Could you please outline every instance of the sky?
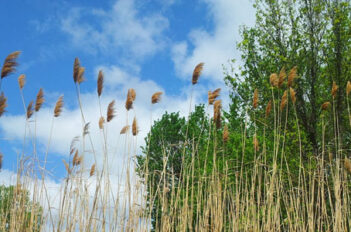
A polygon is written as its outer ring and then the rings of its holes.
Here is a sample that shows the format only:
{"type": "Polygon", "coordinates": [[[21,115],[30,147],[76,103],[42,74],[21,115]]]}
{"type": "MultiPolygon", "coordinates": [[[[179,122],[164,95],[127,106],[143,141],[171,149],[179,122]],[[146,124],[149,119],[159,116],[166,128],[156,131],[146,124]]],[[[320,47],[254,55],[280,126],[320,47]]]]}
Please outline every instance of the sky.
{"type": "MultiPolygon", "coordinates": [[[[80,135],[82,130],[81,114],[72,75],[74,57],[79,57],[81,65],[85,67],[85,81],[80,86],[83,110],[87,122],[90,122],[90,132],[94,148],[97,152],[101,151],[101,133],[98,128],[100,113],[96,89],[97,72],[102,69],[105,79],[105,83],[101,101],[104,116],[109,102],[116,99],[116,117],[108,126],[108,145],[110,153],[112,170],[118,170],[122,168],[124,137],[118,134],[122,127],[132,122],[134,116],[137,118],[140,132],[136,139],[132,140],[133,153],[139,154],[152,120],[160,118],[164,112],[178,112],[185,117],[189,112],[191,85],[191,77],[194,67],[201,62],[205,63],[203,72],[198,84],[194,87],[192,105],[206,102],[207,91],[222,88],[222,97],[224,108],[229,104],[228,91],[223,80],[223,67],[230,67],[230,60],[236,59],[235,69],[240,61],[240,54],[236,48],[236,43],[240,41],[239,29],[241,25],[252,26],[255,20],[255,13],[250,0],[109,0],[102,1],[88,0],[55,1],[34,0],[14,0],[3,2],[0,10],[0,25],[2,32],[0,41],[0,63],[10,53],[18,50],[22,52],[18,60],[20,64],[16,73],[3,80],[2,89],[8,100],[8,106],[5,113],[0,119],[0,150],[4,156],[0,184],[10,184],[14,179],[18,158],[23,152],[27,156],[33,155],[33,140],[28,139],[24,142],[24,133],[33,138],[35,130],[37,153],[42,161],[47,153],[47,168],[51,185],[59,184],[65,174],[62,158],[68,161],[71,142],[74,137],[80,135]],[[25,105],[34,100],[39,89],[43,87],[45,95],[45,103],[33,120],[26,122],[22,100],[18,86],[17,79],[20,74],[26,74],[26,84],[23,90],[25,105]],[[134,88],[137,94],[134,109],[127,113],[124,107],[125,99],[129,88],[134,88]],[[60,95],[64,95],[64,108],[61,116],[53,120],[53,109],[56,101],[60,95]],[[150,101],[151,95],[157,91],[163,91],[161,103],[151,106],[150,101]]],[[[94,162],[88,145],[86,159],[87,167],[94,162]]],[[[98,158],[97,163],[101,165],[102,159],[98,158]]]]}

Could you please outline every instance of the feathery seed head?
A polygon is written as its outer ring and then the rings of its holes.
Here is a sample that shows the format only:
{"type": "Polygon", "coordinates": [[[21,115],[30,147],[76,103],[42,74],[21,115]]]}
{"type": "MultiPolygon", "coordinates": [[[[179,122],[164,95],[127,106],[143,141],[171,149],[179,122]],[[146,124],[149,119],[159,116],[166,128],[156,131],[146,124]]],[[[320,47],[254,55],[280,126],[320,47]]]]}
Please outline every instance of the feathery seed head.
{"type": "Polygon", "coordinates": [[[21,52],[20,51],[16,51],[12,53],[11,53],[6,57],[1,70],[1,79],[2,79],[7,76],[11,74],[16,71],[16,67],[18,66],[17,59],[21,52]]]}
{"type": "Polygon", "coordinates": [[[102,70],[100,70],[98,75],[97,86],[97,92],[99,97],[101,96],[103,88],[104,76],[102,70]]]}
{"type": "Polygon", "coordinates": [[[107,115],[107,122],[110,122],[115,116],[115,109],[114,104],[115,106],[115,100],[114,100],[110,102],[108,106],[107,115]]]}
{"type": "Polygon", "coordinates": [[[69,164],[64,160],[62,160],[64,164],[66,170],[68,174],[71,174],[71,169],[69,168],[69,164]]]}
{"type": "Polygon", "coordinates": [[[35,111],[37,112],[39,111],[41,107],[44,102],[44,93],[42,88],[40,88],[39,92],[37,94],[35,106],[35,111]]]}
{"type": "Polygon", "coordinates": [[[289,91],[290,90],[291,101],[292,99],[293,104],[295,104],[296,100],[296,93],[294,89],[290,87],[289,91]]]}
{"type": "Polygon", "coordinates": [[[160,92],[157,92],[153,94],[151,99],[151,103],[153,104],[158,103],[161,99],[161,95],[164,93],[160,92]]]}
{"type": "Polygon", "coordinates": [[[347,83],[346,91],[347,95],[348,96],[351,91],[351,84],[349,80],[347,83]]]}
{"type": "Polygon", "coordinates": [[[138,128],[136,119],[134,116],[132,127],[132,132],[133,136],[136,136],[138,133],[138,128]]]}
{"type": "Polygon", "coordinates": [[[90,177],[94,175],[95,171],[95,165],[94,163],[91,167],[90,172],[90,177]]]}
{"type": "Polygon", "coordinates": [[[289,71],[288,78],[288,87],[291,87],[293,84],[294,79],[297,77],[297,66],[295,66],[289,71]]]}
{"type": "Polygon", "coordinates": [[[345,156],[344,165],[345,169],[349,172],[350,175],[351,173],[351,161],[346,157],[345,156]]]}
{"type": "Polygon", "coordinates": [[[132,107],[133,109],[133,103],[136,97],[136,93],[134,89],[132,88],[128,90],[127,97],[126,101],[125,106],[128,112],[132,107]]]}
{"type": "Polygon", "coordinates": [[[281,70],[280,70],[278,82],[278,87],[280,88],[284,82],[286,78],[286,73],[284,65],[281,70]]]}
{"type": "Polygon", "coordinates": [[[321,107],[321,109],[325,111],[329,108],[330,108],[331,104],[328,100],[327,102],[324,102],[321,107]]]}
{"type": "Polygon", "coordinates": [[[221,126],[221,109],[222,105],[221,104],[221,100],[216,100],[214,103],[214,114],[213,119],[216,124],[216,128],[219,129],[221,126]]]}
{"type": "Polygon", "coordinates": [[[26,75],[22,74],[18,77],[18,83],[21,90],[22,90],[25,84],[25,76],[26,75]]]}
{"type": "Polygon", "coordinates": [[[270,100],[267,105],[266,108],[265,117],[268,118],[269,114],[270,114],[272,105],[272,101],[270,100]]]}
{"type": "Polygon", "coordinates": [[[63,103],[63,96],[60,96],[56,103],[54,111],[54,117],[59,117],[62,111],[63,103]]]}
{"type": "Polygon", "coordinates": [[[104,117],[101,116],[99,120],[99,129],[103,129],[104,128],[104,124],[105,120],[104,117]]]}
{"type": "Polygon", "coordinates": [[[128,125],[125,126],[121,129],[120,134],[124,134],[129,130],[130,126],[128,125]]]}
{"type": "Polygon", "coordinates": [[[30,119],[30,118],[33,114],[33,101],[31,101],[28,105],[26,114],[27,118],[27,120],[30,119]]]}
{"type": "Polygon", "coordinates": [[[338,86],[335,82],[334,80],[333,82],[331,94],[332,93],[333,100],[335,98],[338,90],[338,86]]]}
{"type": "Polygon", "coordinates": [[[73,78],[75,83],[79,82],[78,81],[79,73],[80,66],[80,62],[78,57],[76,57],[74,61],[73,70],[73,78]]]}
{"type": "Polygon", "coordinates": [[[277,87],[278,85],[279,80],[277,74],[276,73],[272,73],[270,76],[270,83],[272,87],[277,87]]]}
{"type": "Polygon", "coordinates": [[[229,126],[225,125],[223,131],[223,142],[226,143],[227,143],[227,142],[229,138],[229,132],[228,127],[229,126]]]}
{"type": "Polygon", "coordinates": [[[287,90],[285,90],[281,100],[280,110],[281,110],[282,112],[285,107],[287,103],[287,90]]]}
{"type": "Polygon", "coordinates": [[[253,146],[255,151],[257,152],[259,149],[259,144],[256,134],[254,134],[253,141],[253,146]]]}
{"type": "Polygon", "coordinates": [[[85,69],[84,67],[79,67],[78,72],[77,83],[80,84],[84,81],[85,81],[84,75],[85,69]]]}
{"type": "Polygon", "coordinates": [[[0,118],[5,111],[6,106],[7,108],[7,98],[5,97],[3,91],[0,96],[0,118]]]}
{"type": "Polygon", "coordinates": [[[192,84],[194,85],[197,84],[199,78],[203,69],[204,63],[202,62],[198,64],[195,68],[193,72],[192,80],[192,84]]]}
{"type": "Polygon", "coordinates": [[[257,87],[254,91],[253,100],[253,108],[257,108],[258,102],[258,90],[257,87]]]}

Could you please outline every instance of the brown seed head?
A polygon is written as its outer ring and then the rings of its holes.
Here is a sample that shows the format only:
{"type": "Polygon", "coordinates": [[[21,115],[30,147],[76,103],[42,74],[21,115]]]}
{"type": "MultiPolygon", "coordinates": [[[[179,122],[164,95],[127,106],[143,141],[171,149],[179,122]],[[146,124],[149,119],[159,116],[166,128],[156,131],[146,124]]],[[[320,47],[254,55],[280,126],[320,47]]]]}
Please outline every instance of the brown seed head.
{"type": "Polygon", "coordinates": [[[327,108],[330,108],[331,104],[328,100],[327,102],[324,102],[321,107],[321,109],[325,111],[329,109],[327,108]]]}
{"type": "Polygon", "coordinates": [[[294,89],[290,87],[289,91],[290,90],[291,101],[292,99],[293,104],[295,104],[296,100],[296,93],[294,89]]]}
{"type": "Polygon", "coordinates": [[[77,56],[74,61],[73,72],[73,78],[75,83],[79,82],[78,81],[79,75],[80,62],[77,56]]]}
{"type": "Polygon", "coordinates": [[[286,73],[284,65],[279,74],[278,87],[280,88],[284,82],[286,78],[286,73]]]}
{"type": "Polygon", "coordinates": [[[151,103],[153,104],[158,103],[161,99],[161,95],[164,93],[160,92],[157,92],[153,94],[151,99],[151,103]]]}
{"type": "Polygon", "coordinates": [[[277,87],[278,85],[279,80],[277,74],[276,73],[272,73],[270,76],[270,83],[272,87],[277,87]]]}
{"type": "Polygon", "coordinates": [[[103,88],[104,76],[102,70],[100,70],[98,75],[97,86],[97,92],[99,97],[101,96],[103,88]]]}
{"type": "Polygon", "coordinates": [[[344,165],[345,169],[349,172],[350,175],[351,173],[351,161],[346,157],[345,156],[344,165]]]}
{"type": "Polygon", "coordinates": [[[0,118],[5,111],[6,106],[7,108],[7,98],[5,97],[3,91],[0,96],[0,118]]]}
{"type": "Polygon", "coordinates": [[[104,117],[101,116],[99,120],[99,128],[102,129],[104,128],[104,124],[105,120],[104,117]]]}
{"type": "Polygon", "coordinates": [[[62,111],[63,103],[63,96],[60,96],[56,103],[54,111],[54,117],[59,117],[62,111]]]}
{"type": "Polygon", "coordinates": [[[221,126],[221,109],[222,105],[221,104],[221,100],[216,100],[214,103],[214,118],[213,116],[214,122],[216,123],[216,127],[218,130],[221,126]]]}
{"type": "Polygon", "coordinates": [[[37,94],[35,106],[35,111],[37,112],[39,111],[41,107],[44,102],[44,93],[42,88],[40,88],[39,92],[37,94]]]}
{"type": "Polygon", "coordinates": [[[66,170],[69,175],[71,172],[70,167],[69,169],[69,164],[64,160],[62,160],[64,164],[66,170]]]}
{"type": "Polygon", "coordinates": [[[335,82],[334,80],[333,82],[332,89],[331,94],[332,92],[333,100],[335,98],[338,90],[338,86],[335,82]]]}
{"type": "Polygon", "coordinates": [[[94,163],[91,167],[90,172],[90,177],[94,175],[95,171],[95,165],[94,163]]]}
{"type": "Polygon", "coordinates": [[[132,88],[128,90],[127,97],[126,101],[125,106],[128,111],[132,108],[133,108],[133,103],[136,97],[136,93],[134,89],[132,89],[132,88]]]}
{"type": "Polygon", "coordinates": [[[21,90],[22,90],[25,84],[25,76],[26,75],[22,74],[18,77],[18,83],[21,90]]]}
{"type": "Polygon", "coordinates": [[[200,76],[203,69],[204,63],[202,62],[203,63],[199,63],[195,68],[193,72],[192,81],[192,83],[193,85],[197,84],[199,77],[200,76]]]}
{"type": "Polygon", "coordinates": [[[114,100],[110,102],[108,106],[107,115],[107,122],[110,122],[115,116],[115,110],[114,106],[115,104],[115,100],[114,100]]]}
{"type": "Polygon", "coordinates": [[[267,105],[266,107],[266,111],[265,116],[267,119],[269,115],[270,114],[272,105],[272,101],[270,100],[267,105]]]}
{"type": "Polygon", "coordinates": [[[223,131],[223,142],[226,143],[227,143],[227,142],[229,138],[229,132],[228,127],[229,126],[225,125],[223,131]]]}
{"type": "Polygon", "coordinates": [[[130,126],[128,125],[125,126],[121,129],[120,134],[124,134],[129,130],[130,126]]]}
{"type": "Polygon", "coordinates": [[[291,87],[293,84],[294,80],[297,76],[297,66],[295,66],[289,71],[288,78],[288,87],[291,87]]]}
{"type": "Polygon", "coordinates": [[[281,100],[280,110],[283,111],[284,107],[285,108],[287,101],[287,90],[285,90],[281,100]]]}
{"type": "Polygon", "coordinates": [[[0,171],[2,169],[3,159],[3,155],[4,154],[0,153],[0,171]]]}
{"type": "Polygon", "coordinates": [[[84,67],[79,67],[78,71],[78,75],[77,79],[78,77],[77,82],[78,84],[83,83],[81,82],[85,81],[84,75],[85,69],[84,67]]]}
{"type": "Polygon", "coordinates": [[[213,91],[214,92],[208,91],[208,104],[211,105],[213,104],[216,99],[220,94],[221,89],[219,88],[213,91]]]}
{"type": "Polygon", "coordinates": [[[16,67],[18,66],[17,59],[21,52],[20,51],[16,51],[14,52],[9,54],[6,58],[3,64],[1,72],[1,79],[2,79],[7,76],[16,71],[16,67]]]}
{"type": "Polygon", "coordinates": [[[259,144],[256,134],[254,134],[253,141],[253,146],[255,151],[257,152],[259,149],[259,144]]]}
{"type": "Polygon", "coordinates": [[[33,114],[33,101],[31,101],[28,105],[26,114],[27,118],[27,120],[30,119],[30,118],[33,114]]]}
{"type": "Polygon", "coordinates": [[[347,95],[348,96],[351,91],[351,84],[349,80],[347,83],[346,91],[347,95]]]}
{"type": "Polygon", "coordinates": [[[136,136],[138,133],[138,128],[136,119],[134,116],[132,127],[132,132],[133,136],[136,136]]]}
{"type": "Polygon", "coordinates": [[[257,108],[258,102],[258,90],[257,87],[254,91],[253,100],[253,108],[257,108]]]}

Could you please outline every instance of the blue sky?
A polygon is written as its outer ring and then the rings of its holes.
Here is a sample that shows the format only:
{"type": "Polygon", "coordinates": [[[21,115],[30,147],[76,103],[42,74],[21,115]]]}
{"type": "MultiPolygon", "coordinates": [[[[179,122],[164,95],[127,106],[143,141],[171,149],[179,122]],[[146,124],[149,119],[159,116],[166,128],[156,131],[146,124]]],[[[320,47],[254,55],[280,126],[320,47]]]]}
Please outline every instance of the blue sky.
{"type": "MultiPolygon", "coordinates": [[[[134,110],[128,117],[130,123],[134,114],[139,121],[140,133],[134,145],[138,147],[143,144],[143,139],[150,125],[150,97],[154,91],[163,91],[164,95],[161,103],[154,106],[152,115],[153,119],[160,117],[164,111],[179,111],[185,116],[188,112],[191,74],[196,64],[205,62],[204,70],[194,95],[193,103],[204,102],[209,89],[222,88],[224,105],[228,103],[227,91],[223,82],[222,65],[227,66],[230,59],[239,59],[239,54],[235,47],[235,43],[240,40],[239,25],[252,25],[254,21],[254,13],[251,0],[139,0],[77,1],[13,0],[3,2],[0,11],[1,40],[0,45],[0,63],[10,53],[17,50],[22,51],[19,62],[18,72],[6,78],[3,83],[3,90],[8,98],[8,106],[6,114],[0,118],[0,128],[1,132],[0,149],[4,156],[3,168],[10,172],[16,170],[16,158],[23,146],[23,135],[25,126],[24,111],[18,88],[17,77],[24,72],[27,82],[24,91],[26,104],[34,99],[39,88],[44,88],[46,101],[43,108],[37,115],[37,133],[38,153],[45,153],[52,117],[52,108],[58,96],[64,95],[65,107],[61,117],[55,120],[52,141],[50,147],[48,166],[52,178],[58,180],[64,176],[62,159],[68,159],[70,141],[81,131],[81,122],[72,75],[73,58],[78,57],[86,70],[85,74],[86,80],[81,86],[84,109],[87,119],[91,124],[91,134],[100,134],[97,125],[99,114],[97,109],[96,82],[98,70],[103,69],[105,76],[105,87],[102,100],[103,111],[113,98],[117,101],[117,117],[110,126],[110,146],[113,151],[121,149],[121,137],[116,135],[125,124],[126,118],[124,102],[128,88],[136,88],[137,94],[134,110]]],[[[93,159],[87,155],[86,163],[91,164],[93,159]]],[[[26,155],[30,155],[30,144],[26,144],[27,151],[26,155]]],[[[29,130],[34,130],[33,122],[29,122],[29,130]]],[[[121,155],[115,155],[117,163],[121,155]]],[[[99,141],[94,141],[98,148],[99,141]]]]}

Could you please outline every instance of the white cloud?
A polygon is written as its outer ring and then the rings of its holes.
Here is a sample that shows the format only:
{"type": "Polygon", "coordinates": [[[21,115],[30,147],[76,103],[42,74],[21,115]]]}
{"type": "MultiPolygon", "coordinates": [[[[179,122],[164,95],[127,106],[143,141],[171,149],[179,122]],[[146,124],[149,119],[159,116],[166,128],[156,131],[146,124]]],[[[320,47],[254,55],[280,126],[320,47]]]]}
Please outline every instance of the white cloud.
{"type": "Polygon", "coordinates": [[[172,52],[172,58],[179,75],[184,78],[190,76],[194,68],[200,61],[205,63],[203,74],[203,77],[208,79],[215,83],[219,84],[223,79],[223,70],[222,65],[227,65],[230,60],[234,58],[240,59],[238,52],[236,50],[236,44],[240,39],[239,30],[239,26],[243,24],[248,25],[252,24],[255,19],[251,1],[243,0],[202,0],[207,4],[208,12],[208,16],[213,20],[214,28],[212,32],[205,31],[204,29],[198,28],[194,29],[189,33],[187,41],[180,41],[173,45],[172,52]],[[193,49],[189,49],[189,47],[194,47],[193,49]],[[188,46],[189,43],[193,46],[188,46]]]}
{"type": "Polygon", "coordinates": [[[146,16],[144,12],[140,12],[134,0],[118,0],[113,6],[111,10],[106,11],[102,10],[82,8],[73,8],[62,21],[61,29],[70,35],[74,45],[84,50],[94,53],[98,52],[105,53],[112,53],[119,54],[121,57],[128,56],[128,58],[140,59],[147,55],[151,55],[163,48],[163,33],[168,27],[169,21],[161,15],[156,13],[146,16]],[[93,23],[87,23],[93,18],[93,23]]]}

